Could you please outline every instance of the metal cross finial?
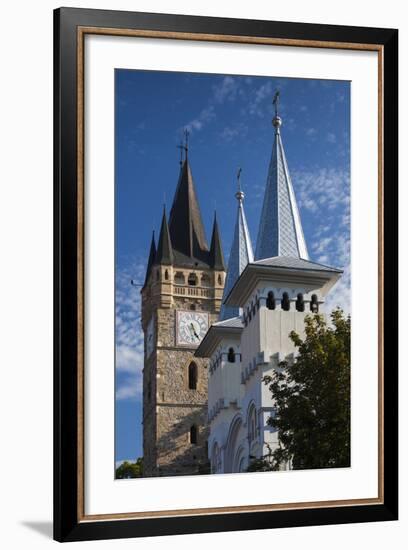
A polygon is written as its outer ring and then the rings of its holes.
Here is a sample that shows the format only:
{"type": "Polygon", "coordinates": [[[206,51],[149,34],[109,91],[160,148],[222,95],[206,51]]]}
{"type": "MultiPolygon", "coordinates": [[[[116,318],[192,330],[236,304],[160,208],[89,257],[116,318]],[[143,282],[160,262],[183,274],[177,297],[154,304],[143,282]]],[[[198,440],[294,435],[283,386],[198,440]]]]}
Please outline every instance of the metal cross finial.
{"type": "Polygon", "coordinates": [[[237,182],[238,190],[235,196],[241,205],[242,200],[243,200],[245,195],[243,191],[241,189],[241,182],[240,180],[241,176],[242,168],[239,168],[237,174],[237,182]]]}
{"type": "Polygon", "coordinates": [[[279,116],[278,115],[278,108],[280,93],[278,89],[275,93],[273,101],[273,105],[275,106],[275,117],[279,116]]]}
{"type": "Polygon", "coordinates": [[[176,147],[180,149],[180,162],[179,160],[180,166],[181,166],[183,162],[183,151],[185,148],[183,142],[179,142],[181,143],[176,147]]]}
{"type": "Polygon", "coordinates": [[[189,134],[190,134],[188,129],[186,127],[184,131],[185,142],[184,149],[185,147],[186,156],[187,158],[188,148],[188,142],[189,134]]]}
{"type": "Polygon", "coordinates": [[[241,185],[240,178],[242,170],[242,169],[240,166],[237,173],[237,180],[238,192],[241,192],[241,185]]]}

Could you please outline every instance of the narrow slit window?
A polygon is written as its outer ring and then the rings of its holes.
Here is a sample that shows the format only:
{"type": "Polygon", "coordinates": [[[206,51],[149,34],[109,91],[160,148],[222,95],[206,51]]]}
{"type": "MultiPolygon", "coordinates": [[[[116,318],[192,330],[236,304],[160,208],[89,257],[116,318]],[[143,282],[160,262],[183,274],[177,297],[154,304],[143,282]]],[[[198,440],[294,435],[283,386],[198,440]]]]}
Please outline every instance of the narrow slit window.
{"type": "Polygon", "coordinates": [[[290,309],[290,303],[289,296],[287,292],[284,292],[282,297],[281,306],[282,310],[287,311],[291,310],[290,309]]]}
{"type": "Polygon", "coordinates": [[[198,428],[196,425],[192,425],[190,429],[190,443],[196,445],[198,441],[198,428]]]}
{"type": "Polygon", "coordinates": [[[192,362],[190,364],[188,368],[188,383],[189,389],[194,390],[198,389],[197,388],[198,371],[196,363],[192,362]]]}
{"type": "Polygon", "coordinates": [[[319,306],[317,296],[316,294],[313,294],[311,298],[310,307],[310,311],[313,313],[318,313],[319,309],[319,306]]]}
{"type": "Polygon", "coordinates": [[[296,305],[296,310],[300,312],[304,312],[305,308],[303,294],[299,293],[297,296],[296,305]]]}
{"type": "Polygon", "coordinates": [[[271,290],[270,292],[268,292],[266,304],[268,310],[274,310],[276,306],[274,294],[271,290]]]}

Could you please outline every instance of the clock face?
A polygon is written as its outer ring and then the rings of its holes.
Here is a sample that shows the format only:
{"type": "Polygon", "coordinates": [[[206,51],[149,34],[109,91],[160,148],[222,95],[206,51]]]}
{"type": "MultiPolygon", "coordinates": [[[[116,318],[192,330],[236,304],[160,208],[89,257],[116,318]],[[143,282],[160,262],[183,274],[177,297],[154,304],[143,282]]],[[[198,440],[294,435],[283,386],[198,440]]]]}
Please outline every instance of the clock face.
{"type": "Polygon", "coordinates": [[[154,346],[154,317],[152,316],[147,327],[146,336],[146,356],[148,357],[152,353],[154,346]]]}
{"type": "Polygon", "coordinates": [[[177,311],[177,344],[182,345],[197,346],[202,340],[208,329],[208,315],[207,313],[192,311],[177,311]]]}

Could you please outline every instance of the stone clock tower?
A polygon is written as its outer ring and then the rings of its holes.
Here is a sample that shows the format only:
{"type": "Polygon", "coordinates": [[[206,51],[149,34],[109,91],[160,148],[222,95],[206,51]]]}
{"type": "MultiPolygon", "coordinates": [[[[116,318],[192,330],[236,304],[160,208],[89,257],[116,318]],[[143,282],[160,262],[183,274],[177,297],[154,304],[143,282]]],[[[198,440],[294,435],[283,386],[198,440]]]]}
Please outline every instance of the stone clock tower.
{"type": "Polygon", "coordinates": [[[164,210],[157,248],[153,235],[145,280],[142,290],[142,324],[144,332],[143,409],[143,436],[144,476],[189,475],[208,472],[207,443],[208,432],[207,415],[207,404],[208,360],[195,358],[194,353],[210,325],[217,320],[221,305],[225,276],[224,258],[216,219],[213,226],[211,243],[208,247],[186,149],[186,157],[181,166],[179,179],[168,222],[164,210]]]}

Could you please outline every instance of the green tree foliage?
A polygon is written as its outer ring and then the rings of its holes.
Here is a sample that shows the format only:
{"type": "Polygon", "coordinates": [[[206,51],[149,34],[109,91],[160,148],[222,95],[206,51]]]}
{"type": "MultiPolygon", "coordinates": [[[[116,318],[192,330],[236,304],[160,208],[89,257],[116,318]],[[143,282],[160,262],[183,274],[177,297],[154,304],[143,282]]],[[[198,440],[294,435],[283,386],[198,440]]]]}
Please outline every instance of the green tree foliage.
{"type": "Polygon", "coordinates": [[[116,469],[116,476],[115,474],[116,479],[127,479],[141,477],[143,476],[143,459],[139,457],[134,463],[127,461],[122,462],[116,469]]]}
{"type": "Polygon", "coordinates": [[[275,404],[275,414],[269,418],[268,424],[277,430],[280,446],[272,452],[251,464],[252,471],[277,470],[291,459],[293,469],[334,468],[350,466],[350,317],[346,318],[341,310],[337,309],[331,313],[332,324],[328,325],[321,315],[306,316],[305,321],[305,337],[303,341],[296,332],[291,332],[290,337],[298,351],[293,363],[282,362],[272,376],[264,377],[264,382],[269,385],[275,404]]]}

